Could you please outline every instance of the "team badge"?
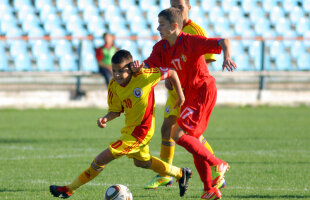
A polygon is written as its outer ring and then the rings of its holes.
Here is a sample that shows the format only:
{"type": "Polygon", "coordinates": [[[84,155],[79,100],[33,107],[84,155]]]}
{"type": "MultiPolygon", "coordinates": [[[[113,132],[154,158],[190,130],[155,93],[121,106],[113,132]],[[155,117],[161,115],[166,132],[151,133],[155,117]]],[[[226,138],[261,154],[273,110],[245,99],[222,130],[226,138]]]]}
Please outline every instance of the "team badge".
{"type": "Polygon", "coordinates": [[[139,98],[142,96],[142,92],[143,93],[141,88],[135,88],[133,92],[135,97],[139,98]]]}
{"type": "Polygon", "coordinates": [[[186,62],[187,61],[187,57],[183,54],[182,53],[180,57],[183,62],[186,62]]]}
{"type": "Polygon", "coordinates": [[[166,109],[165,109],[167,114],[169,114],[171,110],[169,105],[168,107],[167,105],[166,109]]]}

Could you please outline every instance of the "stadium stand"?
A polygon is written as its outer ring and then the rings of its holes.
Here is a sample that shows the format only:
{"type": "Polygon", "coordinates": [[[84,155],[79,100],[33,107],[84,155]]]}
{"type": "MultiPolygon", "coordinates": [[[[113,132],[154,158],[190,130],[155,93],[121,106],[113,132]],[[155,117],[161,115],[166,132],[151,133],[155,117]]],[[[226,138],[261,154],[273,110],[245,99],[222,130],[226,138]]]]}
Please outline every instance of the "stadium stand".
{"type": "MultiPolygon", "coordinates": [[[[97,73],[97,65],[93,49],[103,44],[102,34],[107,31],[115,34],[117,45],[121,48],[126,48],[133,52],[136,58],[143,60],[148,56],[155,41],[150,36],[158,36],[157,29],[157,15],[160,10],[170,6],[169,0],[76,0],[0,0],[0,34],[5,37],[0,46],[0,71],[74,71],[79,69],[78,65],[81,64],[81,71],[97,73]],[[91,36],[95,38],[80,46],[82,42],[78,37],[91,36]],[[78,57],[80,48],[87,48],[87,53],[82,53],[83,59],[78,57]],[[33,39],[22,41],[16,37],[28,36],[33,39]],[[137,40],[127,40],[133,36],[144,37],[137,40]],[[77,38],[62,40],[58,38],[72,36],[77,38]],[[44,40],[44,36],[51,36],[52,40],[44,40]]],[[[261,70],[261,54],[265,52],[265,70],[310,70],[309,58],[310,54],[310,0],[191,0],[192,10],[190,17],[207,30],[209,36],[216,36],[231,37],[240,36],[252,39],[232,42],[233,55],[241,71],[261,70]],[[255,40],[255,36],[266,38],[264,51],[261,50],[261,40],[255,40]],[[309,40],[294,40],[289,38],[305,37],[309,40]],[[285,39],[280,41],[272,37],[281,37],[285,39]]],[[[221,70],[221,65],[213,62],[211,70],[221,70]]]]}

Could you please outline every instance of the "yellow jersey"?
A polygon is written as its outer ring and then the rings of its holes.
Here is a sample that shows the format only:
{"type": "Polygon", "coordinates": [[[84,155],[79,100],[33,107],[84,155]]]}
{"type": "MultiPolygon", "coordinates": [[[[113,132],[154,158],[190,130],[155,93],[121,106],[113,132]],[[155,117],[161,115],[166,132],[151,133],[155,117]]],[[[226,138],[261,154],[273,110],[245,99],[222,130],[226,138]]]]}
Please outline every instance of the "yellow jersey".
{"type": "MultiPolygon", "coordinates": [[[[189,20],[183,28],[182,30],[185,34],[186,33],[193,35],[199,35],[203,36],[208,37],[208,36],[205,30],[197,24],[195,23],[191,20],[189,20]]],[[[208,60],[214,60],[215,62],[216,58],[215,54],[205,54],[205,59],[208,60]]]]}
{"type": "Polygon", "coordinates": [[[121,129],[122,134],[129,134],[135,137],[140,141],[144,140],[146,136],[152,137],[155,127],[154,111],[155,105],[154,91],[154,87],[158,84],[159,81],[169,76],[169,72],[168,68],[155,68],[145,69],[143,68],[138,72],[134,74],[129,82],[126,86],[122,86],[116,83],[114,79],[111,80],[108,87],[108,100],[109,112],[125,112],[125,127],[121,129]]]}

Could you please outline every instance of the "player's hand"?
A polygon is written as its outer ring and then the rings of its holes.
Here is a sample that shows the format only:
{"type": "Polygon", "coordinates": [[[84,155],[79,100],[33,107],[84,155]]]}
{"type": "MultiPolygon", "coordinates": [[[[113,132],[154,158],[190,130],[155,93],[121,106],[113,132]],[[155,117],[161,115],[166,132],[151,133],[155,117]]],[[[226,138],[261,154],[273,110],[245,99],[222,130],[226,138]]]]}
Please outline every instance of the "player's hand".
{"type": "Polygon", "coordinates": [[[97,122],[98,126],[98,127],[103,128],[105,128],[107,126],[106,121],[107,123],[107,118],[98,118],[97,122]]]}
{"type": "Polygon", "coordinates": [[[184,103],[185,102],[185,98],[183,95],[181,98],[179,97],[176,102],[173,108],[174,109],[178,108],[176,107],[181,107],[184,103]]]}
{"type": "Polygon", "coordinates": [[[229,57],[228,58],[224,58],[223,64],[222,67],[222,71],[226,70],[225,69],[225,68],[229,71],[233,72],[235,68],[236,70],[237,66],[233,60],[229,57]]]}
{"type": "Polygon", "coordinates": [[[145,65],[143,61],[141,65],[140,66],[140,62],[137,60],[136,60],[132,62],[130,66],[131,69],[133,73],[140,71],[144,66],[145,65]]]}
{"type": "Polygon", "coordinates": [[[169,79],[165,79],[165,87],[169,90],[173,90],[173,87],[171,81],[169,79]]]}

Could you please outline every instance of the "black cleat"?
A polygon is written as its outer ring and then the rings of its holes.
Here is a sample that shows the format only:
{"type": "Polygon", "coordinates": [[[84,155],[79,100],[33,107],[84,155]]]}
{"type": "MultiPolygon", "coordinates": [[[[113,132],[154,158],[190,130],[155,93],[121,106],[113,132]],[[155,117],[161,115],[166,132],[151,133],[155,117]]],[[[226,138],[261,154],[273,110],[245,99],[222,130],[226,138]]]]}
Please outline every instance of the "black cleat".
{"type": "Polygon", "coordinates": [[[66,186],[61,186],[51,185],[50,188],[50,193],[55,197],[59,197],[64,199],[68,198],[73,194],[71,194],[66,186]]]}
{"type": "Polygon", "coordinates": [[[192,176],[192,171],[188,168],[182,168],[182,174],[183,174],[181,178],[178,180],[179,184],[180,195],[181,197],[184,196],[188,188],[189,180],[192,176]]]}

